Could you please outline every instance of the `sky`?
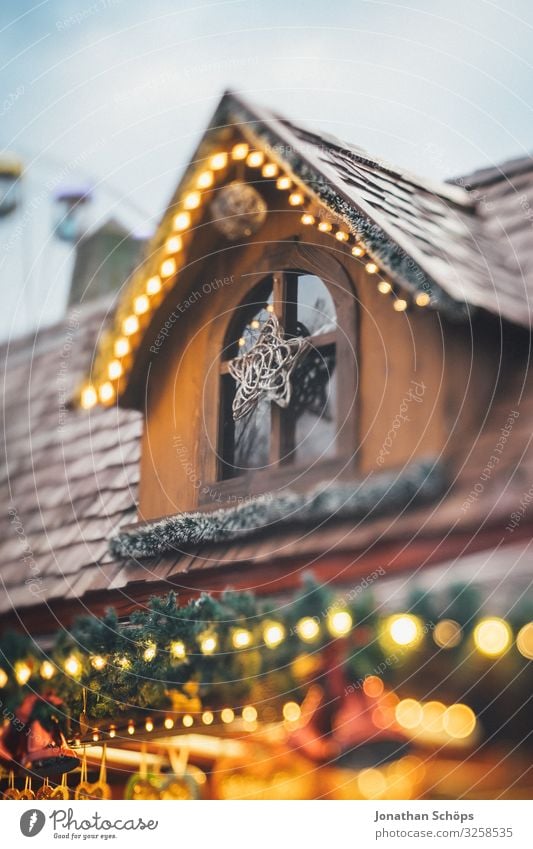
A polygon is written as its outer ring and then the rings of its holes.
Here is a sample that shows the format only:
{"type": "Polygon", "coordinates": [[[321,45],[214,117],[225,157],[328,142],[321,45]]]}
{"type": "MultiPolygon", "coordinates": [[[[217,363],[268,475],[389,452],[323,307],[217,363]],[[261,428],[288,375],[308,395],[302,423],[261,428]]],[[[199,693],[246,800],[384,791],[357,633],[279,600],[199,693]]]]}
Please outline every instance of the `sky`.
{"type": "Polygon", "coordinates": [[[304,124],[336,135],[413,172],[439,180],[533,151],[533,4],[528,0],[411,0],[407,2],[372,0],[199,0],[2,0],[0,11],[0,151],[14,151],[24,161],[23,202],[16,215],[0,220],[0,286],[4,307],[0,314],[0,340],[12,337],[57,319],[64,312],[73,251],[53,237],[51,187],[70,181],[90,183],[95,189],[91,216],[95,224],[113,215],[138,232],[153,231],[190,156],[224,89],[231,88],[304,124]]]}

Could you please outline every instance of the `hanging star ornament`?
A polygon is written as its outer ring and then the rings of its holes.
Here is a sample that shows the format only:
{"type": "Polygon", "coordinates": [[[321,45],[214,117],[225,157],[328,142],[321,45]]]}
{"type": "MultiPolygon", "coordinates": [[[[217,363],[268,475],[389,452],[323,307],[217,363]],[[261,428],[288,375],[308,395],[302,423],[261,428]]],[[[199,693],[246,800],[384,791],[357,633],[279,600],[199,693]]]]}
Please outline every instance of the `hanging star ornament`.
{"type": "Polygon", "coordinates": [[[288,407],[291,399],[291,374],[311,344],[304,338],[296,337],[285,339],[276,315],[271,315],[262,327],[257,340],[248,352],[231,360],[228,365],[229,372],[238,384],[232,407],[233,417],[236,421],[251,413],[262,398],[274,402],[283,408],[288,407]]]}

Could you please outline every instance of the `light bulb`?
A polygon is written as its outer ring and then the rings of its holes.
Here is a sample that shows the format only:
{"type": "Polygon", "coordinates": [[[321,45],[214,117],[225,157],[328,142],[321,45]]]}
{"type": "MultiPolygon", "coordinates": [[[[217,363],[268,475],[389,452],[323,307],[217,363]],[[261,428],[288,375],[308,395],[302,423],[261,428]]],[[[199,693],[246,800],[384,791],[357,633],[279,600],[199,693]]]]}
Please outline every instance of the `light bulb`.
{"type": "Polygon", "coordinates": [[[142,294],[134,298],[133,307],[135,314],[140,315],[145,314],[149,309],[150,304],[148,296],[146,294],[142,294]]]}
{"type": "Polygon", "coordinates": [[[377,264],[372,261],[366,263],[365,268],[366,272],[369,274],[373,274],[377,273],[379,269],[377,264]]]}
{"type": "Polygon", "coordinates": [[[326,233],[331,231],[332,229],[332,225],[330,222],[326,221],[320,221],[318,224],[318,229],[320,232],[324,232],[326,233]]]}
{"type": "Polygon", "coordinates": [[[360,257],[364,256],[365,252],[364,248],[363,247],[359,245],[355,245],[352,249],[351,254],[352,252],[352,255],[359,258],[360,257]]]}
{"type": "Polygon", "coordinates": [[[232,159],[237,161],[245,159],[248,153],[249,148],[247,143],[239,143],[234,145],[232,149],[232,159]]]}
{"type": "Polygon", "coordinates": [[[178,212],[174,217],[173,222],[173,227],[176,231],[181,232],[185,230],[190,226],[191,222],[191,218],[190,213],[186,211],[178,212]]]}
{"type": "Polygon", "coordinates": [[[253,705],[248,705],[243,708],[242,713],[242,718],[245,722],[249,723],[256,722],[258,714],[256,709],[253,705]]]}
{"type": "Polygon", "coordinates": [[[176,262],[174,258],[167,258],[161,263],[160,270],[161,276],[166,278],[174,275],[176,271],[176,262]]]}
{"type": "Polygon", "coordinates": [[[97,393],[93,385],[87,385],[82,389],[81,396],[81,405],[83,409],[90,409],[96,405],[98,398],[97,393]]]}
{"type": "Polygon", "coordinates": [[[264,161],[264,154],[260,151],[252,151],[248,156],[246,162],[249,167],[258,167],[262,165],[264,161]]]}
{"type": "Polygon", "coordinates": [[[210,655],[214,653],[217,647],[217,639],[215,635],[207,634],[200,638],[200,647],[202,652],[207,655],[210,655]]]}
{"type": "Polygon", "coordinates": [[[184,208],[187,210],[192,210],[196,209],[200,206],[201,202],[201,193],[197,191],[193,191],[188,193],[185,197],[183,201],[184,208]]]}
{"type": "Polygon", "coordinates": [[[176,659],[183,660],[186,656],[186,651],[185,644],[181,641],[173,641],[170,646],[170,652],[172,656],[176,659]]]}
{"type": "Polygon", "coordinates": [[[426,292],[419,292],[416,296],[415,301],[418,306],[422,307],[428,305],[430,302],[430,295],[426,292]]]}
{"type": "Polygon", "coordinates": [[[252,636],[249,630],[243,629],[237,629],[233,632],[232,641],[233,645],[235,649],[240,649],[248,647],[251,644],[252,636]]]}
{"type": "Polygon", "coordinates": [[[516,645],[518,650],[525,658],[530,660],[533,659],[533,622],[529,622],[522,627],[519,632],[516,639],[516,645]]]}
{"type": "Polygon", "coordinates": [[[196,183],[197,189],[206,189],[212,186],[214,181],[214,176],[212,171],[208,170],[199,174],[196,183]]]}
{"type": "Polygon", "coordinates": [[[304,201],[304,196],[299,192],[294,192],[289,195],[288,201],[291,206],[296,206],[301,205],[304,201]]]}
{"type": "Polygon", "coordinates": [[[299,705],[294,701],[290,701],[283,705],[283,716],[286,721],[291,722],[297,722],[301,715],[301,709],[299,705]]]}
{"type": "Polygon", "coordinates": [[[390,293],[392,289],[392,285],[388,281],[384,280],[380,280],[377,285],[377,287],[378,291],[382,294],[386,294],[390,293]]]}
{"type": "Polygon", "coordinates": [[[212,712],[210,711],[204,711],[202,715],[202,720],[203,724],[207,725],[211,725],[212,724],[214,720],[214,716],[212,712]]]}
{"type": "Polygon", "coordinates": [[[116,357],[125,357],[129,353],[130,349],[130,344],[128,339],[124,337],[120,337],[115,340],[114,347],[114,352],[116,357]]]}
{"type": "Polygon", "coordinates": [[[212,155],[209,160],[209,165],[211,169],[215,171],[220,170],[226,167],[228,158],[228,154],[225,152],[219,152],[212,155]]]}
{"type": "Polygon", "coordinates": [[[393,303],[393,309],[398,312],[402,312],[406,310],[408,305],[406,300],[405,299],[397,298],[393,303]]]}
{"type": "Polygon", "coordinates": [[[75,655],[71,655],[65,660],[64,668],[67,673],[73,677],[77,677],[81,674],[82,668],[81,663],[75,655]]]}
{"type": "Polygon", "coordinates": [[[157,648],[155,642],[149,642],[143,652],[143,658],[145,662],[151,662],[156,656],[157,652],[157,648]]]}
{"type": "Polygon", "coordinates": [[[154,728],[154,726],[153,722],[150,718],[146,720],[145,724],[145,728],[147,732],[152,732],[154,728]]]}
{"type": "Polygon", "coordinates": [[[26,662],[20,661],[14,664],[14,669],[15,677],[19,685],[23,685],[27,683],[31,676],[31,668],[26,662]]]}
{"type": "Polygon", "coordinates": [[[460,643],[462,634],[461,626],[453,620],[446,619],[438,622],[433,631],[433,638],[436,645],[444,649],[450,649],[456,646],[460,643]]]}
{"type": "Polygon", "coordinates": [[[284,640],[286,632],[284,626],[276,622],[271,622],[266,624],[263,633],[263,637],[265,644],[268,648],[275,648],[284,640]]]}
{"type": "Polygon", "coordinates": [[[230,708],[224,708],[221,712],[221,720],[226,724],[230,724],[234,719],[234,711],[230,708]]]}
{"type": "Polygon", "coordinates": [[[277,176],[279,169],[276,163],[269,162],[264,165],[262,169],[262,176],[266,178],[272,178],[277,176]]]}
{"type": "Polygon", "coordinates": [[[192,716],[189,714],[187,714],[183,716],[182,722],[185,728],[186,726],[187,728],[192,726],[194,721],[192,716]]]}
{"type": "Polygon", "coordinates": [[[146,291],[148,295],[154,295],[160,292],[162,286],[160,277],[158,275],[154,275],[147,280],[146,287],[146,291]]]}
{"type": "Polygon", "coordinates": [[[164,721],[164,726],[167,730],[171,730],[174,726],[174,721],[171,717],[167,717],[164,721]]]}
{"type": "Polygon", "coordinates": [[[352,616],[346,611],[336,611],[328,616],[327,623],[328,630],[332,636],[337,637],[343,636],[351,631],[353,624],[352,616]]]}
{"type": "Polygon", "coordinates": [[[5,687],[8,682],[8,676],[4,669],[0,669],[0,689],[5,687]]]}
{"type": "Polygon", "coordinates": [[[100,655],[96,655],[91,658],[91,664],[95,670],[100,671],[105,667],[107,662],[105,658],[100,655]]]}
{"type": "Polygon", "coordinates": [[[108,365],[108,377],[112,380],[118,379],[122,375],[123,371],[122,365],[120,361],[115,359],[111,361],[108,365]]]}
{"type": "Polygon", "coordinates": [[[100,401],[105,404],[110,402],[113,400],[115,393],[113,386],[110,382],[105,382],[100,385],[98,392],[100,401]]]}
{"type": "Polygon", "coordinates": [[[319,635],[320,629],[316,620],[310,617],[304,617],[297,622],[296,628],[298,635],[301,639],[307,642],[313,642],[319,635]]]}
{"type": "Polygon", "coordinates": [[[122,330],[125,336],[130,336],[134,334],[138,331],[139,327],[139,321],[137,315],[128,315],[124,320],[122,324],[122,330]]]}
{"type": "Polygon", "coordinates": [[[443,720],[443,726],[446,733],[451,737],[455,739],[463,739],[470,736],[474,732],[477,722],[476,716],[470,707],[464,704],[458,703],[447,708],[444,713],[443,720]]]}
{"type": "Polygon", "coordinates": [[[479,651],[483,654],[489,657],[496,657],[504,653],[510,646],[512,635],[509,625],[502,619],[494,617],[481,620],[476,626],[473,633],[474,642],[479,651]]]}
{"type": "Polygon", "coordinates": [[[396,645],[408,647],[414,647],[421,641],[423,634],[421,622],[417,617],[409,614],[398,614],[390,617],[387,621],[386,626],[389,636],[396,645]]]}
{"type": "Polygon", "coordinates": [[[175,235],[168,238],[165,243],[165,251],[169,254],[177,253],[181,251],[183,245],[181,236],[175,235]]]}
{"type": "Polygon", "coordinates": [[[315,218],[312,214],[308,213],[304,213],[301,217],[301,223],[307,226],[312,225],[315,223],[315,218]]]}
{"type": "Polygon", "coordinates": [[[291,179],[286,176],[280,176],[276,182],[276,187],[280,190],[286,190],[290,188],[292,184],[291,179]]]}
{"type": "Polygon", "coordinates": [[[345,242],[349,240],[349,234],[344,231],[339,230],[335,233],[335,237],[338,241],[345,242]]]}

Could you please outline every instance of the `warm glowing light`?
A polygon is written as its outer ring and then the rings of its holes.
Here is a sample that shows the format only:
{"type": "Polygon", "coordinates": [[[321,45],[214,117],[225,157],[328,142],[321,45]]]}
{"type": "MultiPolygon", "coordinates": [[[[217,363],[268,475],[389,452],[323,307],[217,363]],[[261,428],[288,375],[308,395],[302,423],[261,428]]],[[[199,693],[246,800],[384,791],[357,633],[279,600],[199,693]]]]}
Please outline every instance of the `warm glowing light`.
{"type": "Polygon", "coordinates": [[[396,706],[395,711],[395,716],[396,720],[401,727],[408,730],[411,730],[419,726],[422,720],[422,705],[414,699],[409,698],[400,701],[396,706]]]}
{"type": "Polygon", "coordinates": [[[380,770],[373,768],[368,768],[360,771],[357,777],[357,783],[361,794],[364,798],[369,799],[381,797],[387,791],[387,783],[385,777],[380,770]]]}
{"type": "Polygon", "coordinates": [[[114,352],[116,357],[125,357],[129,353],[130,349],[130,344],[128,339],[124,337],[120,337],[115,340],[114,347],[114,352]]]}
{"type": "Polygon", "coordinates": [[[384,280],[380,280],[377,285],[377,287],[378,291],[382,294],[386,294],[390,293],[392,289],[392,285],[388,281],[384,280]]]}
{"type": "Polygon", "coordinates": [[[387,631],[391,639],[396,645],[410,647],[416,646],[421,640],[423,635],[421,623],[417,617],[407,614],[401,614],[390,617],[387,622],[387,631]]]}
{"type": "Polygon", "coordinates": [[[522,656],[528,659],[533,659],[533,622],[529,622],[521,628],[517,636],[516,643],[518,651],[522,654],[522,656]]]}
{"type": "Polygon", "coordinates": [[[242,717],[244,721],[248,723],[252,723],[256,721],[258,715],[257,711],[255,707],[250,705],[248,705],[243,708],[242,713],[242,717]]]}
{"type": "Polygon", "coordinates": [[[356,245],[352,248],[352,252],[351,250],[352,255],[359,258],[363,256],[364,256],[365,252],[364,248],[360,245],[356,245]]]}
{"type": "Polygon", "coordinates": [[[181,211],[174,216],[173,221],[173,227],[175,231],[181,232],[185,230],[190,226],[191,222],[191,217],[189,212],[185,211],[181,211]]]}
{"type": "Polygon", "coordinates": [[[444,649],[450,649],[456,646],[461,642],[462,632],[461,626],[455,621],[448,618],[437,623],[433,632],[433,638],[436,645],[444,649]]]}
{"type": "Polygon", "coordinates": [[[304,201],[304,196],[299,192],[294,192],[289,195],[288,201],[291,206],[296,206],[301,205],[304,201]]]}
{"type": "Polygon", "coordinates": [[[252,151],[248,156],[246,161],[249,167],[258,167],[262,165],[264,161],[264,154],[260,151],[252,151]]]}
{"type": "Polygon", "coordinates": [[[402,312],[406,310],[408,305],[406,300],[405,299],[397,298],[393,303],[393,309],[398,312],[402,312]]]}
{"type": "Polygon", "coordinates": [[[206,189],[212,186],[214,181],[214,176],[212,171],[208,170],[199,174],[196,183],[197,189],[206,189]]]}
{"type": "Polygon", "coordinates": [[[151,662],[156,656],[157,652],[157,648],[155,642],[149,642],[143,652],[143,660],[146,662],[151,662]]]}
{"type": "Polygon", "coordinates": [[[128,724],[128,729],[127,727],[128,734],[133,735],[135,732],[135,727],[133,723],[129,723],[131,724],[128,724]]]}
{"type": "Polygon", "coordinates": [[[99,741],[99,734],[97,730],[95,730],[92,735],[92,741],[96,743],[97,742],[99,741]]]}
{"type": "Polygon", "coordinates": [[[160,268],[160,272],[161,276],[167,278],[172,276],[175,274],[177,266],[174,258],[168,258],[162,262],[160,268]]]}
{"type": "Polygon", "coordinates": [[[244,347],[246,344],[246,340],[244,337],[240,337],[238,341],[239,348],[240,347],[244,347]]]}
{"type": "Polygon", "coordinates": [[[122,375],[123,371],[123,366],[119,360],[112,360],[108,365],[108,377],[112,380],[118,379],[122,375]]]}
{"type": "Polygon", "coordinates": [[[170,646],[170,652],[173,658],[180,660],[185,659],[186,655],[186,651],[185,644],[181,641],[173,641],[170,646]]]}
{"type": "Polygon", "coordinates": [[[228,158],[228,154],[225,152],[219,152],[212,155],[209,160],[209,165],[212,170],[217,171],[222,169],[226,167],[228,158]]]}
{"type": "Polygon", "coordinates": [[[49,661],[45,659],[40,667],[40,674],[42,678],[46,680],[50,680],[55,674],[56,670],[55,666],[49,661]]]}
{"type": "Polygon", "coordinates": [[[100,401],[105,404],[110,402],[114,397],[115,392],[113,386],[110,382],[105,382],[99,386],[98,392],[100,401]]]}
{"type": "Polygon", "coordinates": [[[77,677],[81,674],[82,668],[81,663],[75,655],[71,655],[65,660],[64,668],[67,673],[73,677],[77,677]]]}
{"type": "Polygon", "coordinates": [[[349,234],[344,231],[340,230],[339,230],[335,233],[335,237],[338,241],[343,242],[345,242],[349,240],[349,234]]]}
{"type": "Polygon", "coordinates": [[[151,296],[155,295],[159,293],[162,287],[161,281],[159,275],[154,275],[147,280],[146,286],[146,290],[147,294],[151,296]]]}
{"type": "Polygon", "coordinates": [[[315,619],[308,617],[303,617],[297,624],[296,628],[299,638],[307,642],[312,642],[319,636],[320,630],[319,626],[315,619]]]}
{"type": "Polygon", "coordinates": [[[283,709],[282,710],[284,719],[289,722],[297,722],[301,715],[301,708],[297,703],[293,701],[289,701],[283,705],[283,709]]]}
{"type": "Polygon", "coordinates": [[[164,725],[165,729],[170,730],[174,727],[174,721],[171,717],[167,717],[164,721],[164,725]]]}
{"type": "Polygon", "coordinates": [[[375,263],[371,261],[367,263],[366,262],[365,269],[368,274],[373,274],[377,273],[379,269],[376,263],[375,263]]]}
{"type": "Polygon", "coordinates": [[[89,409],[93,407],[97,402],[98,398],[97,393],[95,389],[92,385],[87,385],[82,389],[81,396],[81,405],[83,409],[89,409]]]}
{"type": "Polygon", "coordinates": [[[251,321],[250,326],[253,329],[258,329],[260,328],[260,324],[259,320],[255,319],[251,321]]]}
{"type": "Polygon", "coordinates": [[[330,222],[326,221],[320,221],[318,225],[318,230],[321,232],[330,232],[332,229],[332,225],[330,222]]]}
{"type": "Polygon", "coordinates": [[[279,169],[276,163],[268,162],[263,166],[262,171],[262,176],[266,178],[272,178],[277,176],[279,169]]]}
{"type": "Polygon", "coordinates": [[[111,726],[109,730],[109,736],[110,738],[114,738],[116,735],[116,728],[113,726],[111,726]]]}
{"type": "Polygon", "coordinates": [[[308,213],[304,213],[301,217],[301,223],[305,225],[313,225],[315,222],[315,218],[312,214],[308,213]]]}
{"type": "Polygon", "coordinates": [[[100,671],[105,667],[107,662],[105,658],[100,655],[96,655],[91,658],[91,664],[95,670],[100,671]]]}
{"type": "Polygon", "coordinates": [[[203,724],[207,725],[211,725],[213,723],[214,719],[214,714],[210,711],[204,711],[202,715],[202,720],[203,724]]]}
{"type": "Polygon", "coordinates": [[[382,695],[384,690],[384,686],[383,682],[379,677],[371,675],[365,678],[363,684],[363,690],[366,695],[371,698],[377,698],[382,695]]]}
{"type": "Polygon", "coordinates": [[[203,654],[210,655],[214,653],[217,647],[217,639],[215,635],[211,634],[206,634],[200,638],[200,647],[203,654]]]}
{"type": "Polygon", "coordinates": [[[286,176],[280,176],[276,182],[276,187],[280,190],[287,190],[291,187],[292,183],[291,179],[286,176]]]}
{"type": "Polygon", "coordinates": [[[145,314],[149,309],[150,304],[148,296],[146,294],[142,294],[134,298],[133,307],[135,314],[140,315],[145,314]]]}
{"type": "Polygon", "coordinates": [[[183,204],[186,210],[192,210],[196,209],[200,206],[201,200],[201,196],[200,192],[196,191],[192,191],[187,194],[184,199],[183,204]]]}
{"type": "Polygon", "coordinates": [[[273,304],[267,304],[266,309],[267,312],[270,313],[274,313],[274,308],[273,304]]]}
{"type": "Polygon", "coordinates": [[[512,633],[508,624],[502,619],[494,617],[483,619],[475,628],[473,634],[474,642],[478,650],[483,654],[489,657],[495,657],[501,655],[509,648],[512,637],[512,633]]]}
{"type": "Polygon", "coordinates": [[[446,708],[440,701],[430,701],[422,705],[422,715],[420,727],[425,732],[431,734],[438,734],[443,731],[444,716],[446,708]]]}
{"type": "Polygon", "coordinates": [[[329,614],[327,621],[327,626],[331,635],[335,637],[340,637],[345,635],[351,631],[353,624],[352,617],[348,611],[337,611],[329,614]]]}
{"type": "Polygon", "coordinates": [[[20,661],[14,664],[14,669],[15,677],[19,685],[23,685],[27,683],[31,676],[31,668],[26,662],[20,661]]]}
{"type": "Polygon", "coordinates": [[[128,669],[131,667],[131,663],[129,659],[125,656],[121,656],[117,661],[117,664],[123,669],[128,669]]]}
{"type": "Polygon", "coordinates": [[[246,648],[251,644],[252,638],[250,631],[243,629],[237,629],[233,632],[232,641],[234,648],[239,649],[246,648]]]}
{"type": "Polygon", "coordinates": [[[421,307],[426,306],[430,303],[430,295],[425,292],[419,292],[416,296],[415,301],[417,305],[421,307]]]}
{"type": "Polygon", "coordinates": [[[234,711],[230,708],[224,708],[221,712],[221,718],[222,722],[226,724],[230,724],[234,719],[234,711]]]}
{"type": "Polygon", "coordinates": [[[183,242],[182,244],[182,239],[179,235],[175,235],[168,238],[165,243],[165,251],[170,254],[177,253],[182,250],[183,242]]]}
{"type": "Polygon", "coordinates": [[[192,726],[194,722],[193,717],[189,714],[187,714],[183,716],[182,721],[183,725],[188,728],[192,726]]]}
{"type": "Polygon", "coordinates": [[[270,622],[265,625],[263,633],[263,637],[265,644],[268,648],[275,648],[285,639],[285,629],[282,624],[274,622],[270,622]]]}
{"type": "Polygon", "coordinates": [[[444,713],[443,720],[443,727],[447,734],[453,738],[458,739],[463,739],[470,736],[473,732],[476,726],[476,716],[470,707],[464,704],[456,704],[447,708],[444,713]]]}
{"type": "Polygon", "coordinates": [[[0,689],[5,687],[8,682],[8,676],[4,669],[0,669],[0,689]]]}
{"type": "Polygon", "coordinates": [[[245,159],[248,153],[249,147],[247,143],[237,143],[232,149],[232,156],[233,160],[241,160],[245,159]]]}
{"type": "Polygon", "coordinates": [[[122,324],[122,330],[125,336],[129,336],[134,334],[138,331],[139,327],[139,321],[137,315],[128,315],[124,320],[122,324]]]}
{"type": "Polygon", "coordinates": [[[145,728],[147,732],[152,732],[154,728],[154,725],[152,720],[151,719],[147,719],[145,724],[145,728]]]}

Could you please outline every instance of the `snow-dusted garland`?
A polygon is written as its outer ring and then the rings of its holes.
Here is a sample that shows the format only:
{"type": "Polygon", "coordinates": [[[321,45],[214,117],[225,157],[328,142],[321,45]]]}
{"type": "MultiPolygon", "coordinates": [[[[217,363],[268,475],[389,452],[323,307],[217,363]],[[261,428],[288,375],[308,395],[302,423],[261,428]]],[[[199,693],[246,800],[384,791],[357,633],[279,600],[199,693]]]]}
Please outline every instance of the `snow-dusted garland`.
{"type": "Polygon", "coordinates": [[[136,529],[119,533],[110,540],[110,551],[114,556],[135,557],[147,557],[200,544],[238,539],[261,531],[272,530],[272,526],[321,523],[333,519],[360,519],[373,518],[436,498],[443,490],[445,482],[442,467],[434,460],[424,460],[410,465],[399,471],[374,473],[361,480],[331,485],[321,484],[305,494],[285,490],[275,495],[261,495],[234,506],[203,513],[199,512],[184,513],[143,525],[136,529]]]}

